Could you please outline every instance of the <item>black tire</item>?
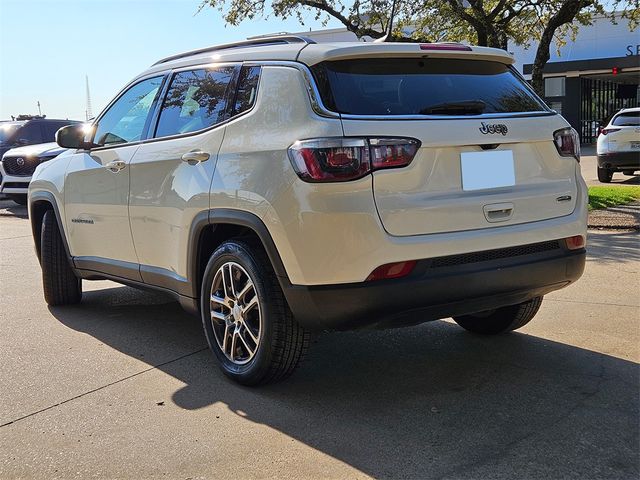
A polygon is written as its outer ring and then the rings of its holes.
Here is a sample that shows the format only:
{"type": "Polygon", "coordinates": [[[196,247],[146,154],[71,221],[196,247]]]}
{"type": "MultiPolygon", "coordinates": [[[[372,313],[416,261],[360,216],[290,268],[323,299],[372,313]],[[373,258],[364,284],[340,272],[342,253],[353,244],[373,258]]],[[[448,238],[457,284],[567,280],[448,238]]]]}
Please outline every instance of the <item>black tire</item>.
{"type": "Polygon", "coordinates": [[[458,325],[471,332],[481,334],[497,334],[509,332],[520,328],[527,324],[537,313],[541,305],[543,297],[537,297],[525,302],[510,306],[503,307],[490,312],[480,312],[476,314],[465,315],[453,318],[458,325]]]}
{"type": "Polygon", "coordinates": [[[76,304],[81,301],[82,296],[81,279],[76,277],[70,265],[57,222],[55,214],[52,210],[48,210],[43,216],[41,235],[41,262],[44,296],[48,305],[53,306],[76,304]]]}
{"type": "Polygon", "coordinates": [[[597,167],[597,170],[598,180],[603,183],[610,183],[612,179],[613,175],[613,171],[610,169],[599,167],[597,167]]]}
{"type": "MultiPolygon", "coordinates": [[[[201,293],[201,314],[205,335],[210,348],[217,358],[220,367],[224,374],[240,384],[251,386],[277,382],[291,375],[304,356],[309,346],[309,334],[295,320],[289,308],[272,266],[261,245],[238,240],[229,240],[220,245],[211,256],[204,274],[201,293]],[[238,265],[245,271],[239,273],[239,281],[248,277],[253,284],[253,291],[259,303],[260,327],[257,336],[259,342],[251,358],[243,365],[233,362],[223,350],[217,338],[221,337],[229,339],[225,329],[228,320],[212,320],[212,304],[231,321],[235,316],[230,308],[226,313],[226,308],[211,301],[212,288],[217,272],[231,262],[238,265]],[[214,322],[218,336],[214,331],[214,322]]],[[[235,305],[240,306],[241,302],[238,296],[235,305]]]]}
{"type": "Polygon", "coordinates": [[[20,205],[26,205],[27,203],[27,198],[28,198],[26,194],[7,194],[7,197],[14,202],[20,205]]]}

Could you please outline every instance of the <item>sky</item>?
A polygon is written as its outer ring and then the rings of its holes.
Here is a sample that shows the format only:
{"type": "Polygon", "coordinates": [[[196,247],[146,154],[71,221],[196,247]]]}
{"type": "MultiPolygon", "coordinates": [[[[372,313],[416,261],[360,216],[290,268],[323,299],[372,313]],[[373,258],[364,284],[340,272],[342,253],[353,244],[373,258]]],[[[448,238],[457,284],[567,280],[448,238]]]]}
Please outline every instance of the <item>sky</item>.
{"type": "MultiPolygon", "coordinates": [[[[41,104],[42,113],[51,118],[85,119],[86,102],[85,75],[89,78],[93,114],[97,115],[125,84],[160,58],[183,51],[245,39],[250,36],[284,31],[295,32],[323,28],[312,13],[307,14],[304,27],[294,18],[285,21],[275,18],[246,21],[237,27],[225,26],[219,11],[209,8],[197,13],[202,0],[0,0],[0,120],[10,119],[11,115],[38,113],[37,101],[41,104]]],[[[334,20],[326,28],[340,27],[334,20]]]]}

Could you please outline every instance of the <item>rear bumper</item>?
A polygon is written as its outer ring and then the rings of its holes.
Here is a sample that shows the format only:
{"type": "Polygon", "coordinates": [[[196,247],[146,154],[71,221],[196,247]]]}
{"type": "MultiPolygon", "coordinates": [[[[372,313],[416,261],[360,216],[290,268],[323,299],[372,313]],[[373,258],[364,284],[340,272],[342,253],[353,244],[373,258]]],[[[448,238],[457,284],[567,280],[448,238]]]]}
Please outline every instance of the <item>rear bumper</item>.
{"type": "Polygon", "coordinates": [[[583,274],[586,250],[568,251],[563,247],[550,251],[448,266],[435,266],[433,260],[420,261],[410,276],[402,279],[339,285],[313,286],[303,286],[293,285],[285,289],[288,302],[298,322],[310,330],[347,330],[368,327],[379,327],[383,328],[416,324],[432,320],[482,311],[519,303],[564,287],[577,280],[583,274]]]}
{"type": "Polygon", "coordinates": [[[602,168],[625,169],[632,169],[636,170],[640,169],[640,151],[632,151],[628,152],[617,152],[597,155],[598,166],[602,168]]]}

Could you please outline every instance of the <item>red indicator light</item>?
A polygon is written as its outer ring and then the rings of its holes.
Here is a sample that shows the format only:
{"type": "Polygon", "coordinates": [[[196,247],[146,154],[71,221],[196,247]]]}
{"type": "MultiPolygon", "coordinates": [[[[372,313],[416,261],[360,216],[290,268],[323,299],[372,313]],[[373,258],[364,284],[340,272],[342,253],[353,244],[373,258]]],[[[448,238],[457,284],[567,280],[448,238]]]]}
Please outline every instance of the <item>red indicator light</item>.
{"type": "Polygon", "coordinates": [[[404,277],[410,274],[418,261],[412,260],[414,261],[408,261],[392,263],[383,265],[375,269],[366,279],[366,281],[371,281],[387,279],[392,279],[404,277]]]}
{"type": "Polygon", "coordinates": [[[420,44],[420,49],[423,50],[449,51],[472,51],[471,47],[465,45],[454,43],[434,43],[432,44],[428,43],[426,44],[420,44]]]}
{"type": "Polygon", "coordinates": [[[569,237],[565,239],[566,245],[569,250],[577,250],[585,247],[586,244],[585,239],[586,238],[581,235],[577,235],[575,236],[569,237]]]}
{"type": "Polygon", "coordinates": [[[617,75],[619,72],[619,68],[617,67],[613,67],[612,69],[612,73],[613,75],[617,75]]]}

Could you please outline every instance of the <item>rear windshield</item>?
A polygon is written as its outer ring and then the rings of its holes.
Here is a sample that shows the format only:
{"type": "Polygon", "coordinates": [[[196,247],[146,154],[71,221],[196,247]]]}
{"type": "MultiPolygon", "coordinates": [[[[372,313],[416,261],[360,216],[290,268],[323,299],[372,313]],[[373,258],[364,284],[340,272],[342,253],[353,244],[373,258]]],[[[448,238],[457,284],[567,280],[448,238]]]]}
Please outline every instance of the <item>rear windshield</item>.
{"type": "Polygon", "coordinates": [[[475,115],[483,113],[499,113],[544,111],[549,110],[534,95],[523,82],[508,66],[498,62],[477,60],[408,58],[392,59],[370,59],[348,60],[322,62],[312,67],[324,104],[331,110],[347,114],[376,115],[399,115],[420,114],[443,115],[475,115]]]}
{"type": "Polygon", "coordinates": [[[640,112],[626,112],[616,116],[612,121],[612,125],[619,126],[640,126],[640,112]]]}

